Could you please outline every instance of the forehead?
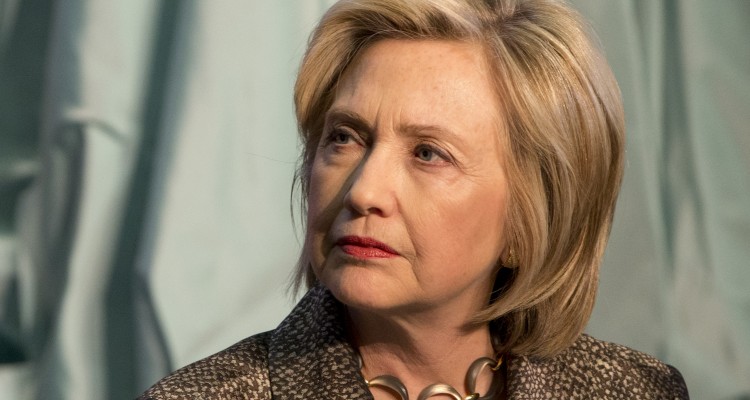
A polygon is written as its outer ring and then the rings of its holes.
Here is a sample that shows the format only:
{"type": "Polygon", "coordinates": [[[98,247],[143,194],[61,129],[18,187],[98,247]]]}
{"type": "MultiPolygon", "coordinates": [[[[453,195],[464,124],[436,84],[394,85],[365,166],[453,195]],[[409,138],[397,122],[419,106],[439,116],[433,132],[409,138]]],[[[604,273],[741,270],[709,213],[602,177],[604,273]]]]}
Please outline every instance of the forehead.
{"type": "Polygon", "coordinates": [[[480,45],[466,42],[437,40],[384,39],[371,44],[359,54],[345,71],[338,84],[332,109],[351,109],[376,123],[380,116],[398,116],[409,121],[390,121],[394,122],[436,125],[443,125],[456,130],[475,129],[480,125],[497,129],[501,118],[500,105],[483,49],[480,45]]]}

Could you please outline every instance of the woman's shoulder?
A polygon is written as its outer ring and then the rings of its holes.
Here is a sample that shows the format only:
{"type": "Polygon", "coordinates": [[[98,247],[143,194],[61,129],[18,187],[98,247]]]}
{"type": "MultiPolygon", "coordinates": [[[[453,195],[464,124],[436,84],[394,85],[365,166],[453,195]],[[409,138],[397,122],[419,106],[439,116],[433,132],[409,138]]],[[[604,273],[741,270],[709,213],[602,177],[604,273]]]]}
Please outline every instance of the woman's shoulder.
{"type": "Polygon", "coordinates": [[[633,386],[627,389],[637,389],[641,387],[676,388],[685,386],[682,376],[678,370],[672,366],[664,363],[651,355],[614,343],[599,340],[587,335],[582,335],[571,348],[560,356],[564,363],[575,363],[578,359],[578,367],[588,366],[587,371],[592,380],[597,380],[612,382],[612,377],[621,377],[625,382],[634,382],[633,386]]]}
{"type": "Polygon", "coordinates": [[[552,388],[558,393],[563,393],[570,398],[636,398],[659,399],[688,399],[688,392],[684,381],[679,371],[651,356],[625,346],[599,340],[587,335],[581,335],[577,341],[565,351],[552,359],[537,359],[521,357],[509,366],[509,373],[516,379],[511,379],[511,389],[515,383],[519,385],[518,390],[526,390],[525,385],[548,389],[552,388]]]}
{"type": "Polygon", "coordinates": [[[268,377],[268,343],[272,332],[265,332],[245,339],[215,354],[195,362],[182,368],[163,378],[141,395],[138,400],[179,399],[205,399],[234,398],[240,394],[244,396],[251,395],[250,399],[270,399],[270,385],[268,377]]]}

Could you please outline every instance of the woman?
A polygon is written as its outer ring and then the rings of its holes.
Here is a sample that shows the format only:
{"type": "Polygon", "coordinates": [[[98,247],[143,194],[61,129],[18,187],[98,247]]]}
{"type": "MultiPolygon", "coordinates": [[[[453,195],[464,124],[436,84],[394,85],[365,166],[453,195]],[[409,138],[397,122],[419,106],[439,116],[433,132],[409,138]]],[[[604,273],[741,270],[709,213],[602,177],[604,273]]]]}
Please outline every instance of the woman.
{"type": "Polygon", "coordinates": [[[457,399],[496,398],[688,398],[680,372],[646,355],[581,334],[593,307],[599,265],[608,235],[622,172],[624,122],[619,90],[602,56],[592,45],[577,15],[561,3],[544,0],[344,0],[331,7],[313,34],[294,89],[297,114],[304,150],[299,174],[307,216],[306,239],[298,267],[296,286],[306,285],[310,290],[278,328],[249,338],[224,351],[189,366],[158,382],[142,398],[357,399],[427,398],[437,394],[457,399]]]}

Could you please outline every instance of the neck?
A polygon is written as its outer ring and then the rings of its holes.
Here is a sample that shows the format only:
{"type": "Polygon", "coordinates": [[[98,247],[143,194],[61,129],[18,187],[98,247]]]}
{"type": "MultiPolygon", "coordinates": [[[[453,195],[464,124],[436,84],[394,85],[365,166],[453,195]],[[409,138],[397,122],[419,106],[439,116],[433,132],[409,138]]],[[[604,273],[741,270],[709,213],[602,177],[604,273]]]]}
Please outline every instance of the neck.
{"type": "MultiPolygon", "coordinates": [[[[416,397],[424,387],[437,382],[449,384],[461,392],[466,392],[465,381],[467,371],[474,360],[481,357],[496,357],[492,348],[489,328],[486,324],[468,327],[467,316],[456,315],[444,316],[420,316],[408,318],[395,318],[349,308],[350,330],[354,343],[358,348],[363,361],[362,374],[368,379],[383,375],[392,375],[398,377],[406,387],[411,397],[416,397]]],[[[483,394],[489,387],[492,378],[491,373],[485,373],[479,379],[477,390],[483,394]]],[[[392,395],[378,389],[372,389],[375,399],[392,399],[392,395]]]]}

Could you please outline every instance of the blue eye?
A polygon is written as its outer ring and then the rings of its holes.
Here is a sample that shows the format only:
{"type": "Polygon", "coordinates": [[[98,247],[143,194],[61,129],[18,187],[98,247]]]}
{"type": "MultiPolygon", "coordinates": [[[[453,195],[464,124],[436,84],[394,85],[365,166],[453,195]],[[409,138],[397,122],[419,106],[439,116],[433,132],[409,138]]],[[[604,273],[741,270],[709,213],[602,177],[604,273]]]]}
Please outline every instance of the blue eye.
{"type": "Polygon", "coordinates": [[[433,149],[428,146],[423,145],[418,147],[415,151],[415,156],[422,161],[428,162],[432,162],[436,161],[436,158],[441,158],[441,156],[433,149]]]}

